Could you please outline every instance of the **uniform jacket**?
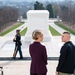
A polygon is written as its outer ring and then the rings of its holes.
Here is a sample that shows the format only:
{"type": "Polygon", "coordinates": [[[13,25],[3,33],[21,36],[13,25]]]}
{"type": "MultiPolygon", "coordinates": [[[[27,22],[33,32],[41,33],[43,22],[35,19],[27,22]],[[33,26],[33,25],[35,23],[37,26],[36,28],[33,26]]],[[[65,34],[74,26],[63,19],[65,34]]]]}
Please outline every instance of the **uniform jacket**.
{"type": "Polygon", "coordinates": [[[16,46],[18,46],[22,45],[21,40],[21,36],[22,35],[18,34],[16,35],[15,36],[15,40],[12,40],[15,42],[16,46]]]}

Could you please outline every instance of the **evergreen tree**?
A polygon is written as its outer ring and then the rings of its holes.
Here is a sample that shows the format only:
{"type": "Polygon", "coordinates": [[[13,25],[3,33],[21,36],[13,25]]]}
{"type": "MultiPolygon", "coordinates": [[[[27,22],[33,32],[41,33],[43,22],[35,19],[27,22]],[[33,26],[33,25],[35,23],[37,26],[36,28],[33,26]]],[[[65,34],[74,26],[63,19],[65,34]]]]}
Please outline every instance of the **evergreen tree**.
{"type": "Polygon", "coordinates": [[[40,4],[37,0],[34,5],[34,10],[44,10],[45,8],[41,2],[40,4]]]}
{"type": "Polygon", "coordinates": [[[46,8],[49,12],[50,13],[49,18],[54,18],[54,14],[53,9],[51,4],[48,4],[46,7],[46,8]]]}

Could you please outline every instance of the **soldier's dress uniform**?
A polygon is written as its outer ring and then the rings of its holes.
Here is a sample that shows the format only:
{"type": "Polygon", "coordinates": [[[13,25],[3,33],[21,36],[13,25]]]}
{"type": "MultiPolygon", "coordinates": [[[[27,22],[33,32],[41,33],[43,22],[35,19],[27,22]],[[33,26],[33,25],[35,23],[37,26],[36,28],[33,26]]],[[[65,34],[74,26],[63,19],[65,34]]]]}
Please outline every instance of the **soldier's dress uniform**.
{"type": "MultiPolygon", "coordinates": [[[[21,39],[21,35],[20,34],[16,34],[15,37],[15,39],[13,40],[15,43],[15,50],[17,51],[16,53],[17,55],[18,50],[19,52],[20,56],[20,59],[23,59],[23,57],[21,49],[21,44],[22,46],[21,39]],[[17,49],[17,50],[16,50],[16,49],[17,49]]],[[[16,54],[15,56],[15,58],[13,55],[14,60],[16,57],[16,54]]]]}

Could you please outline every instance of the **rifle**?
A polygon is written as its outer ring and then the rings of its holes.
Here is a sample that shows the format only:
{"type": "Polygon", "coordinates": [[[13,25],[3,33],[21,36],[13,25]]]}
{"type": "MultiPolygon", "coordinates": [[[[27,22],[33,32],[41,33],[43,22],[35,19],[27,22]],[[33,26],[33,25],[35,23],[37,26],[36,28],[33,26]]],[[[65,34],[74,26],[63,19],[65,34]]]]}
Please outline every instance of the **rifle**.
{"type": "Polygon", "coordinates": [[[17,52],[18,48],[18,47],[17,45],[15,51],[14,49],[13,57],[16,57],[17,52]]]}

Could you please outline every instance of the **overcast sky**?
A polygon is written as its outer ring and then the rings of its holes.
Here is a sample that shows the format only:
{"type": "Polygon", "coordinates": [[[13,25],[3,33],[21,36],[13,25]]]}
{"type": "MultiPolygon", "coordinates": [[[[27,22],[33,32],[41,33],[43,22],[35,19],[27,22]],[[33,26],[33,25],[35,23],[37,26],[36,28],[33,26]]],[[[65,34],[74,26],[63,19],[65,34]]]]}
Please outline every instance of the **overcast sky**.
{"type": "Polygon", "coordinates": [[[64,1],[62,0],[0,0],[0,1],[4,1],[2,2],[7,1],[12,1],[19,2],[22,1],[20,2],[25,1],[30,1],[28,2],[35,1],[64,1]]]}
{"type": "MultiPolygon", "coordinates": [[[[64,1],[62,0],[26,0],[29,1],[64,1]]],[[[25,0],[20,0],[23,1],[27,1],[25,0]]]]}

